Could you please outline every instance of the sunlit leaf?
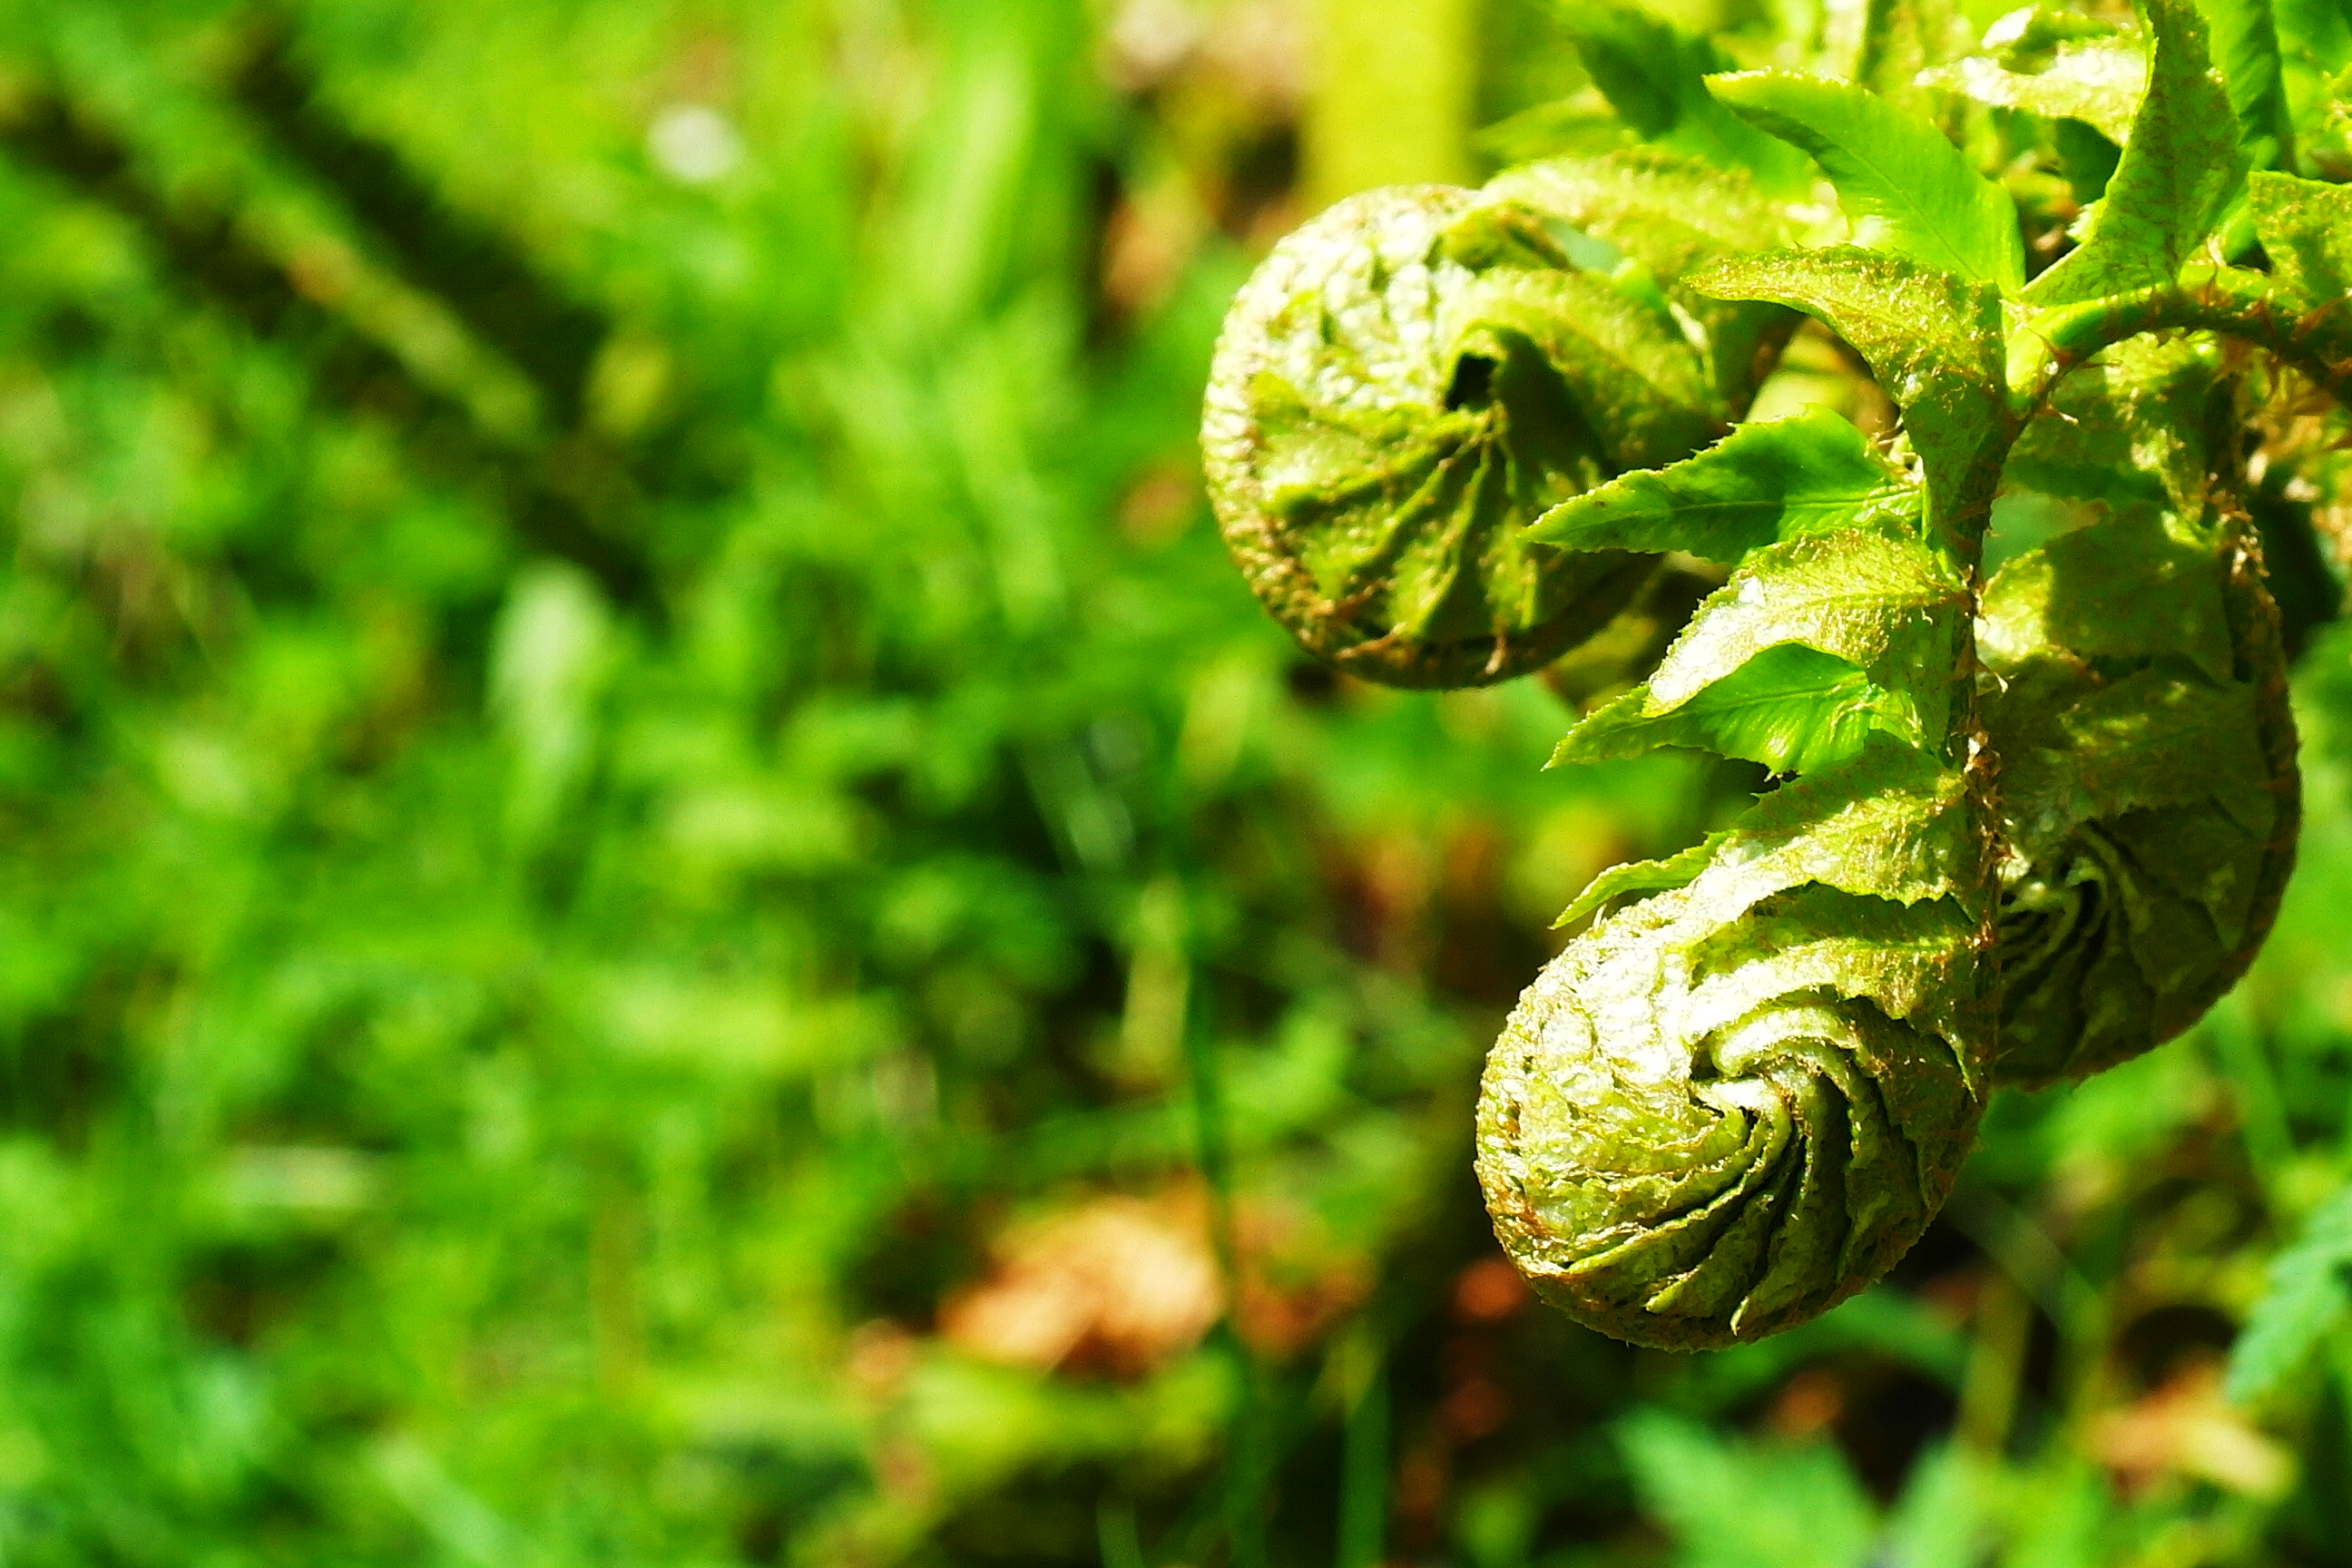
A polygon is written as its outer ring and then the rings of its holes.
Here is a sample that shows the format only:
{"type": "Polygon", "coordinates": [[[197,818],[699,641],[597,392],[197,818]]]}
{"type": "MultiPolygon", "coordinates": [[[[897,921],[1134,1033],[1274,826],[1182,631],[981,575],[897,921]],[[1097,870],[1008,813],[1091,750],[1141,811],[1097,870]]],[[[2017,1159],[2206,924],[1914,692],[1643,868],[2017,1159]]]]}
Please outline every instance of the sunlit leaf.
{"type": "Polygon", "coordinates": [[[1781,645],[1757,655],[1728,674],[1670,708],[1640,688],[1593,713],[1561,742],[1552,759],[1555,765],[1632,756],[1664,746],[1700,749],[1755,762],[1777,772],[1802,772],[1833,765],[1856,756],[1870,733],[1882,729],[1916,738],[1917,718],[1907,700],[1872,683],[1863,670],[1846,661],[1805,647],[1781,645]]]}
{"type": "Polygon", "coordinates": [[[1692,279],[1694,287],[1726,297],[1774,300],[1811,312],[1863,355],[1882,386],[1902,410],[1906,430],[1926,470],[1931,509],[1939,511],[1965,501],[1964,488],[1978,481],[1975,459],[2003,417],[2004,354],[1999,299],[1990,284],[1973,285],[1899,258],[1847,247],[1733,258],[1712,265],[1692,279]]]}
{"type": "Polygon", "coordinates": [[[1574,924],[1623,897],[1685,887],[1711,863],[1721,838],[1713,835],[1697,845],[1664,859],[1625,862],[1610,868],[1595,877],[1554,922],[1555,928],[1574,924]]]}
{"type": "Polygon", "coordinates": [[[1822,163],[1854,226],[1855,244],[1895,254],[1969,282],[2011,289],[2022,281],[2022,248],[2014,205],[2000,186],[1984,179],[1935,127],[1859,86],[1787,73],[1761,72],[1711,77],[1708,88],[1743,119],[1801,149],[1822,163]]]}
{"type": "Polygon", "coordinates": [[[1971,55],[1929,73],[1926,80],[1993,107],[2025,110],[2054,120],[2074,119],[2094,128],[2118,146],[2128,141],[2131,123],[2145,86],[2147,66],[2145,50],[2126,40],[2103,38],[2063,43],[2045,68],[2030,73],[2005,68],[1997,59],[1971,55]]]}
{"type": "Polygon", "coordinates": [[[1848,421],[1824,410],[1785,421],[1745,425],[1714,447],[1664,470],[1633,472],[1549,510],[1528,532],[1532,540],[1575,549],[1677,550],[1727,564],[1735,564],[1748,552],[1772,542],[1856,525],[1865,515],[1898,516],[1916,503],[1900,472],[1877,454],[1848,421]]]}
{"type": "Polygon", "coordinates": [[[2248,205],[2256,230],[2277,279],[2313,305],[2342,300],[2352,289],[2352,187],[2259,171],[2248,178],[2248,205]]]}
{"type": "Polygon", "coordinates": [[[2061,305],[2171,283],[2241,186],[2246,167],[2229,93],[2209,58],[2205,24],[2185,0],[2147,0],[2147,13],[2155,41],[2147,93],[2137,113],[2121,159],[2079,247],[2030,285],[2025,297],[2038,305],[2061,305]]]}

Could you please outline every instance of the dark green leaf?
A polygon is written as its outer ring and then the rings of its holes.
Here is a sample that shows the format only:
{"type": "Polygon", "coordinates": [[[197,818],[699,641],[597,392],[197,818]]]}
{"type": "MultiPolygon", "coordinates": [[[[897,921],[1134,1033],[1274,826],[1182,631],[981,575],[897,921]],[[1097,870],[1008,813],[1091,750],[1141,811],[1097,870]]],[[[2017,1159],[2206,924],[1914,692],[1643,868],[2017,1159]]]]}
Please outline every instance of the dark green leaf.
{"type": "Polygon", "coordinates": [[[1635,8],[1604,0],[1601,4],[1561,5],[1561,22],[1574,42],[1588,75],[1625,124],[1641,137],[1653,140],[1673,130],[1683,116],[1692,64],[1715,58],[1713,45],[1678,31],[1664,19],[1635,8]]]}
{"type": "Polygon", "coordinates": [[[2119,142],[2077,119],[2061,119],[2052,125],[2052,139],[2064,174],[2078,204],[2086,205],[2102,198],[2116,172],[2121,156],[2119,142]]]}
{"type": "Polygon", "coordinates": [[[2220,373],[2220,349],[2211,340],[2189,338],[2168,342],[2147,336],[2116,345],[2058,383],[2045,414],[2034,419],[2011,452],[2003,482],[2057,498],[2104,501],[2119,509],[2136,505],[2168,506],[2187,516],[2203,510],[2211,458],[2205,437],[2207,405],[2220,373]]]}
{"type": "Polygon", "coordinates": [[[2346,149],[2346,127],[2338,112],[2336,79],[2352,63],[2352,22],[2340,0],[2273,0],[2273,21],[2281,47],[2283,81],[2300,168],[2320,174],[2339,163],[2346,149]]]}
{"type": "Polygon", "coordinates": [[[2257,840],[2273,826],[2274,803],[2260,784],[2266,779],[2253,690],[2243,683],[2210,684],[2166,668],[2142,669],[2099,689],[2079,681],[2070,688],[2071,706],[2042,700],[2035,668],[2016,667],[2003,650],[1987,652],[1987,664],[2012,672],[2012,684],[2025,686],[2024,700],[1998,705],[2007,715],[2000,737],[2017,755],[2002,773],[2003,807],[2029,825],[2088,822],[2160,806],[2201,803],[2215,797],[2217,778],[2256,786],[2230,789],[2219,803],[2223,815],[2257,840]],[[2029,707],[2042,710],[2029,717],[2018,717],[2029,707]]]}
{"type": "Polygon", "coordinates": [[[1709,40],[1685,34],[1656,16],[1614,0],[1568,0],[1559,8],[1562,25],[1574,40],[1588,74],[1625,123],[1643,138],[1668,151],[1697,158],[1718,168],[1748,170],[1767,191],[1801,195],[1807,179],[1803,160],[1780,142],[1748,127],[1708,95],[1704,79],[1732,65],[1709,40]]]}
{"type": "Polygon", "coordinates": [[[2275,0],[2273,20],[2284,60],[2320,76],[2330,76],[2352,64],[2352,18],[2336,0],[2275,0]]]}
{"type": "Polygon", "coordinates": [[[2194,0],[2210,31],[2212,51],[2226,85],[2238,126],[2241,146],[2249,164],[2254,169],[2293,168],[2294,136],[2283,76],[2280,41],[2271,0],[2194,0]]]}
{"type": "Polygon", "coordinates": [[[2320,69],[2332,71],[2352,64],[2352,18],[2336,0],[2278,0],[2274,7],[2274,22],[2284,53],[2305,57],[2320,69]]]}
{"type": "Polygon", "coordinates": [[[1852,70],[1823,73],[1848,77],[1861,86],[1908,109],[1920,96],[1920,78],[1971,47],[1973,30],[1955,0],[1871,0],[1861,7],[1859,45],[1852,70]]]}
{"type": "Polygon", "coordinates": [[[2034,648],[2055,647],[2084,659],[2139,658],[2163,655],[2187,659],[2217,682],[2231,679],[2233,657],[2231,626],[2214,573],[2212,545],[2189,526],[2144,506],[2062,537],[2005,567],[1987,591],[1979,617],[1979,641],[1987,658],[1996,660],[2025,658],[2034,648]]]}

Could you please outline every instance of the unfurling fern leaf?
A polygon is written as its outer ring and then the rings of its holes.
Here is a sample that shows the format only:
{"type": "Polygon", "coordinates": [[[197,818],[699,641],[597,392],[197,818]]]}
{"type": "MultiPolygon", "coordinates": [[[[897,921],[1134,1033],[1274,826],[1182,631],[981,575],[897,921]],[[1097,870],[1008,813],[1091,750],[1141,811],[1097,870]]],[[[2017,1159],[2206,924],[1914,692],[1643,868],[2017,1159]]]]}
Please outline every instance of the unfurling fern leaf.
{"type": "Polygon", "coordinates": [[[1938,1208],[1969,1146],[1982,1104],[1992,1037],[1981,1007],[1981,849],[1964,779],[1923,754],[1879,739],[1846,767],[1785,786],[1727,837],[1694,880],[1606,915],[1549,965],[1525,994],[1489,1058],[1480,1101],[1478,1169],[1499,1238],[1544,1298],[1586,1324],[1639,1343],[1692,1349],[1757,1337],[1813,1316],[1876,1277],[1915,1242],[1938,1208]],[[1888,858],[1866,851],[1890,841],[1917,853],[1888,858]]]}
{"type": "Polygon", "coordinates": [[[1478,1169],[1499,1237],[1542,1296],[1585,1323],[1634,1342],[1685,1349],[1757,1337],[1815,1314],[1885,1271],[1932,1219],[1969,1145],[1990,1079],[1990,826],[1969,770],[1969,707],[1949,676],[1966,644],[1970,603],[1961,571],[1927,542],[1920,489],[1833,416],[1754,426],[1675,468],[1629,477],[1554,513],[1538,534],[1564,544],[1654,548],[1667,541],[1740,567],[1701,608],[1650,681],[1571,731],[1559,754],[1572,760],[1660,743],[1698,746],[1802,774],[1765,796],[1733,827],[1684,856],[1605,873],[1569,916],[1602,912],[1529,986],[1490,1057],[1479,1107],[1478,1169]]]}
{"type": "Polygon", "coordinates": [[[1986,589],[1978,641],[1988,674],[1984,721],[2000,759],[2002,1001],[1999,1082],[2030,1087],[2100,1071],[2180,1034],[2238,979],[2267,934],[2293,861],[2299,792],[2275,610],[2263,588],[2253,535],[2202,437],[2206,405],[2226,393],[2210,342],[2126,344],[2062,387],[2058,410],[2021,443],[2011,470],[2054,496],[2103,502],[2104,518],[2010,563],[1986,589]]]}
{"type": "MultiPolygon", "coordinates": [[[[2265,931],[2292,850],[2294,773],[2276,634],[2244,521],[2230,510],[2229,463],[2200,444],[2212,379],[2209,339],[2114,360],[2084,383],[2155,494],[2103,496],[2115,516],[2011,564],[1985,602],[1984,713],[1976,710],[1975,563],[2012,447],[2071,369],[2153,325],[2232,329],[2329,376],[2334,358],[2280,325],[2263,279],[2175,284],[2237,179],[2233,147],[2200,142],[2219,93],[2195,16],[2176,0],[2149,0],[2157,47],[2150,89],[2099,224],[2072,264],[2023,285],[2010,206],[1934,132],[1851,86],[1770,75],[1727,79],[1718,90],[1738,111],[1817,155],[1866,245],[1736,258],[1702,270],[1695,288],[1806,309],[1861,353],[1901,410],[1916,477],[1896,476],[1834,420],[1743,428],[1707,454],[1566,503],[1534,535],[1571,548],[1679,548],[1740,563],[1644,686],[1589,717],[1560,747],[1561,759],[1696,745],[1798,773],[1727,832],[1672,859],[1606,872],[1569,915],[1599,915],[1528,989],[1490,1057],[1480,1108],[1479,1168],[1499,1238],[1541,1294],[1592,1327],[1646,1344],[1693,1348],[1747,1339],[1805,1319],[1868,1282],[1924,1231],[1958,1167],[1995,1076],[2027,1084],[2095,1069],[2183,1028],[2240,973],[2265,931]],[[1996,941],[1994,864],[2007,892],[1996,941]]],[[[2022,463],[2079,473],[2059,440],[2027,444],[2022,463]]]]}
{"type": "MultiPolygon", "coordinates": [[[[1733,184],[1651,150],[1507,172],[1485,193],[1388,192],[1338,209],[1268,262],[1231,318],[1209,406],[1210,469],[1229,541],[1279,616],[1334,661],[1394,680],[1463,684],[1538,664],[1624,605],[1649,562],[1675,552],[1729,570],[1631,690],[1580,668],[1570,689],[1598,700],[1559,746],[1558,763],[1680,746],[1762,763],[1778,783],[1727,830],[1676,856],[1604,871],[1562,919],[1591,921],[1526,990],[1488,1059],[1478,1108],[1477,1169],[1499,1239],[1541,1295],[1582,1322],[1635,1342],[1689,1349],[1752,1339],[1811,1317],[1875,1279],[1926,1229],[1950,1187],[1995,1082],[2035,1085],[2098,1070],[2182,1030],[2241,973],[2267,931],[2292,857],[2297,791],[2278,629],[2243,509],[2235,380],[2265,361],[2220,348],[2231,337],[2343,399],[2352,388],[2352,208],[2338,190],[2249,168],[2248,137],[2277,117],[2216,71],[2189,0],[2141,0],[2152,47],[2143,93],[2075,250],[2028,279],[2017,205],[1934,127],[1858,85],[1776,72],[1713,77],[1702,105],[1679,51],[1654,83],[1603,27],[1597,79],[1633,131],[1738,153],[1733,184]],[[1810,314],[1864,359],[1903,422],[1885,452],[1832,414],[1735,426],[1790,310],[1810,314]],[[1790,249],[1764,208],[1707,199],[1786,173],[1740,138],[1759,131],[1811,157],[1837,190],[1845,241],[1790,249]],[[2084,506],[2087,523],[1981,579],[1986,531],[2005,484],[2084,506]],[[2272,271],[2229,266],[2253,236],[2272,271]]],[[[2037,113],[2064,80],[2023,82],[2024,57],[1945,82],[2037,113]]],[[[2096,123],[2124,132],[2110,93],[2096,123]]]]}
{"type": "Polygon", "coordinates": [[[1775,232],[1768,211],[1738,180],[1662,163],[1597,161],[1528,188],[1525,200],[1438,186],[1387,188],[1343,202],[1280,244],[1237,298],[1216,352],[1202,427],[1207,473],[1225,540],[1264,605],[1311,652],[1368,680],[1442,688],[1496,680],[1539,668],[1606,625],[1635,598],[1656,563],[1627,553],[1571,555],[1528,547],[1521,531],[1548,509],[1622,470],[1670,462],[1719,435],[1742,410],[1780,312],[1710,303],[1703,319],[1670,269],[1732,248],[1726,223],[1751,240],[1775,232]],[[1714,201],[1714,223],[1695,228],[1670,216],[1673,202],[1703,193],[1714,201]]]}
{"type": "Polygon", "coordinates": [[[2267,934],[2292,864],[2298,804],[2294,744],[2273,611],[2261,590],[2249,531],[2241,520],[2184,521],[2143,511],[2084,529],[2011,564],[1987,591],[1981,647],[2001,687],[1986,697],[1986,721],[2001,756],[2000,808],[2005,847],[2000,921],[2002,996],[1999,1081],[2028,1087],[2104,1070],[2182,1032],[2237,980],[2267,934]],[[2131,616],[2095,623],[2080,602],[2134,595],[2131,616]],[[2128,628],[2137,635],[2085,650],[2082,632],[2128,628]]]}

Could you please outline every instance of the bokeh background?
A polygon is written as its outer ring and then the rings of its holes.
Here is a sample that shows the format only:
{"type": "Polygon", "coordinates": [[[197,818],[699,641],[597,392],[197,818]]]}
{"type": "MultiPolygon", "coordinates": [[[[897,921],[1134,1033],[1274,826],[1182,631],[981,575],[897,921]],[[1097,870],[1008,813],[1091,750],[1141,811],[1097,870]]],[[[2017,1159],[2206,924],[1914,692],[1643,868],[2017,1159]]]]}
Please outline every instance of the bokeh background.
{"type": "Polygon", "coordinates": [[[1549,919],[1600,866],[1690,842],[1753,783],[1687,758],[1541,773],[1568,713],[1537,683],[1434,697],[1374,691],[1307,665],[1255,607],[1208,520],[1192,441],[1223,303],[1267,245],[1328,197],[1388,179],[1471,179],[1575,117],[1576,58],[1538,0],[8,0],[0,33],[0,1564],[42,1565],[1069,1564],[1780,1568],[2351,1563],[2352,661],[2324,497],[2273,518],[2296,615],[2311,821],[2281,930],[2251,980],[2190,1037],[2074,1090],[2002,1099],[1949,1211],[1890,1281],[1804,1331],[1714,1356],[1633,1352],[1531,1305],[1487,1233],[1468,1165],[1475,1073],[1500,1016],[1550,949],[1549,919]]]}

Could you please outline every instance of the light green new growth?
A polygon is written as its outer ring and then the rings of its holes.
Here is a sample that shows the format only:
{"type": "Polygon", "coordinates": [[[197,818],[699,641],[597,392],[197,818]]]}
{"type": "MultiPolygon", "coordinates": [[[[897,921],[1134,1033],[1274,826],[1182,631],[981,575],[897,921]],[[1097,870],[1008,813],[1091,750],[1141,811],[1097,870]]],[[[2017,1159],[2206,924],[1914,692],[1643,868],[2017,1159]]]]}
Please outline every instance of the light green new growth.
{"type": "Polygon", "coordinates": [[[1851,425],[1833,415],[1819,412],[1789,420],[1743,426],[1717,447],[1665,472],[1636,471],[1549,511],[1528,531],[1529,540],[1580,550],[1678,550],[1727,566],[1769,544],[1851,526],[1859,519],[1916,509],[1916,494],[1897,468],[1860,438],[1851,425]]]}
{"type": "Polygon", "coordinates": [[[1639,684],[1591,710],[1559,742],[1555,764],[1684,746],[1762,764],[1777,783],[1729,827],[1681,854],[1604,871],[1561,919],[1590,923],[1528,987],[1489,1057],[1478,1111],[1477,1169],[1499,1238],[1540,1294],[1584,1323],[1635,1342],[1689,1349],[1755,1338],[1811,1317],[1878,1277],[1934,1218],[1996,1082],[2035,1085],[2100,1069],[2179,1033],[2240,974],[2266,931],[2293,853],[2297,790],[2277,625],[2242,505],[2238,376],[2213,334],[2237,338],[2331,392],[2352,377],[2352,210],[2339,188],[2264,171],[2292,142],[2273,42],[2252,15],[2229,11],[2224,74],[2188,0],[2144,0],[2147,54],[2106,22],[2040,11],[1996,28],[1986,54],[1923,74],[1932,89],[2042,116],[2076,187],[2098,196],[2071,250],[2029,282],[2020,204],[1933,126],[1866,87],[1787,71],[1708,75],[1713,108],[1690,96],[1705,47],[1632,49],[1646,26],[1607,6],[1580,25],[1588,68],[1633,132],[1741,168],[1738,184],[1655,149],[1531,165],[1500,175],[1481,199],[1422,193],[1345,239],[1356,259],[1278,256],[1237,307],[1210,404],[1212,476],[1245,566],[1261,517],[1286,518],[1325,600],[1394,604],[1421,577],[1350,539],[1509,537],[1519,580],[1490,568],[1472,629],[1499,647],[1508,584],[1675,552],[1730,568],[1639,684]],[[1466,342],[1505,364],[1503,342],[1568,387],[1584,466],[1510,495],[1511,528],[1479,511],[1442,527],[1391,506],[1434,440],[1483,441],[1449,397],[1466,342]],[[1781,310],[1809,313],[1862,356],[1903,421],[1889,449],[1829,412],[1735,426],[1781,310]],[[1612,395],[1588,379],[1596,270],[1624,298],[1654,299],[1696,355],[1612,395]],[[1410,358],[1416,401],[1368,393],[1350,278],[1438,297],[1410,358]],[[1730,129],[1766,132],[1813,160],[1836,194],[1851,242],[1796,247],[1747,180],[1786,174],[1730,129]],[[1994,500],[2006,485],[2085,508],[2084,525],[1980,577],[1994,500]],[[1694,453],[1699,422],[1658,418],[1658,408],[1701,409],[1729,430],[1694,453]],[[2226,265],[2257,238],[2272,270],[2226,265]]]}
{"type": "MultiPolygon", "coordinates": [[[[1212,494],[1228,545],[1265,605],[1311,651],[1355,675],[1404,686],[1454,686],[1495,680],[1538,668],[1610,621],[1638,591],[1652,563],[1622,553],[1570,557],[1528,546],[1523,526],[1556,504],[1623,469],[1669,461],[1712,438],[1736,413],[1721,374],[1646,269],[1604,274],[1576,265],[1537,208],[1446,186],[1383,189],[1342,203],[1279,245],[1236,300],[1217,349],[1203,419],[1203,448],[1212,494]]],[[[1633,223],[1640,209],[1622,202],[1612,209],[1633,223]]],[[[1741,347],[1752,359],[1759,334],[1748,331],[1741,347]]]]}
{"type": "Polygon", "coordinates": [[[1822,163],[1854,226],[1854,244],[1906,256],[1964,281],[2013,290],[2023,281],[2021,245],[2011,202],[2000,187],[1982,178],[1940,132],[1860,86],[1776,71],[1713,77],[1708,84],[1717,97],[1750,122],[1805,151],[1822,163]]]}

